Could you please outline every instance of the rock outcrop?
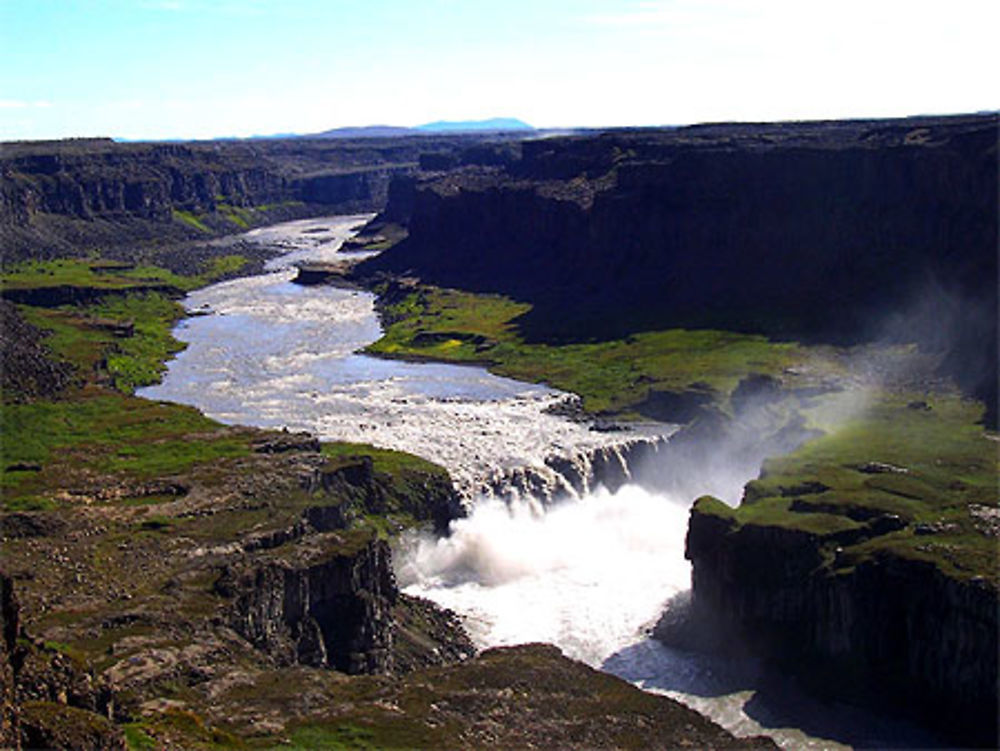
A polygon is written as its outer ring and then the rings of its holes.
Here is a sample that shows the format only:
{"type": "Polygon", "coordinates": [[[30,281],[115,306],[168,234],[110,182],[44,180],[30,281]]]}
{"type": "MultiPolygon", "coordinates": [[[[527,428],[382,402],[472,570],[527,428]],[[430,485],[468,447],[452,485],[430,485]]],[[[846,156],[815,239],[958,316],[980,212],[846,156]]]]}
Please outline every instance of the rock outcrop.
{"type": "Polygon", "coordinates": [[[126,748],[124,735],[109,719],[113,706],[111,693],[103,681],[96,679],[87,667],[70,657],[29,637],[22,628],[19,607],[11,578],[0,571],[0,744],[5,748],[62,748],[83,751],[90,749],[122,751],[126,748]]]}
{"type": "MultiPolygon", "coordinates": [[[[851,567],[841,567],[826,557],[819,534],[762,522],[737,525],[716,500],[700,499],[692,511],[686,550],[693,567],[691,609],[685,623],[668,617],[658,629],[658,636],[671,643],[698,641],[715,649],[743,649],[786,666],[814,690],[903,715],[940,730],[947,737],[962,743],[994,747],[997,741],[997,664],[998,602],[996,589],[981,578],[960,578],[944,574],[934,563],[884,551],[851,567]]],[[[866,534],[888,533],[873,519],[866,534]]]]}
{"type": "Polygon", "coordinates": [[[392,672],[393,609],[398,596],[387,543],[375,540],[350,553],[339,550],[344,540],[331,533],[337,553],[323,554],[325,538],[314,539],[279,558],[254,564],[230,566],[219,580],[217,590],[222,594],[235,596],[232,625],[236,631],[276,659],[279,664],[299,664],[332,668],[352,674],[392,672]]]}

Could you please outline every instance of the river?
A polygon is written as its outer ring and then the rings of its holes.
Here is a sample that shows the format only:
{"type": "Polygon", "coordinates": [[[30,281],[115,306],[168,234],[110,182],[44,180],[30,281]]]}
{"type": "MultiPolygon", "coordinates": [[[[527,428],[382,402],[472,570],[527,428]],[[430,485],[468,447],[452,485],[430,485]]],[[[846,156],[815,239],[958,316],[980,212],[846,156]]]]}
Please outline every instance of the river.
{"type": "MultiPolygon", "coordinates": [[[[550,506],[522,492],[504,500],[485,492],[522,468],[550,477],[547,456],[572,456],[621,443],[629,434],[599,432],[548,411],[569,396],[550,388],[493,376],[482,368],[384,360],[357,353],[381,335],[372,294],[327,286],[294,285],[294,261],[343,259],[339,246],[369,217],[349,216],[296,221],[246,233],[240,240],[265,245],[283,253],[269,263],[267,274],[217,284],[192,293],[183,303],[194,315],[179,323],[174,335],[188,346],[170,364],[162,384],[141,390],[141,396],[193,405],[220,422],[309,431],[326,440],[358,441],[414,453],[445,466],[473,505],[469,517],[455,522],[447,539],[412,534],[401,542],[395,556],[400,585],[409,593],[427,597],[462,614],[473,639],[481,647],[537,641],[556,643],[566,654],[692,706],[738,735],[768,734],[785,748],[841,748],[845,744],[871,746],[921,746],[928,741],[913,730],[849,708],[806,699],[793,683],[750,662],[720,661],[667,648],[644,636],[671,597],[690,587],[690,568],[683,555],[688,509],[697,492],[678,497],[629,484],[612,493],[598,487],[550,506]]],[[[669,436],[669,425],[645,431],[669,436]]],[[[737,477],[736,489],[752,477],[737,477]]]]}

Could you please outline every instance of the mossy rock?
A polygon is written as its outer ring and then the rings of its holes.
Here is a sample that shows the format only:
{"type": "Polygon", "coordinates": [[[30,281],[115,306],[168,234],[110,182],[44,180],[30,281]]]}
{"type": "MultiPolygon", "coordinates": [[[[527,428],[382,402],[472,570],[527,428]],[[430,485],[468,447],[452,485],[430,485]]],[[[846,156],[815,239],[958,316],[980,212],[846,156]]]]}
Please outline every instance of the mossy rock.
{"type": "Polygon", "coordinates": [[[21,709],[21,742],[25,748],[56,748],[71,751],[127,751],[124,733],[106,718],[96,713],[52,702],[26,702],[21,709]]]}

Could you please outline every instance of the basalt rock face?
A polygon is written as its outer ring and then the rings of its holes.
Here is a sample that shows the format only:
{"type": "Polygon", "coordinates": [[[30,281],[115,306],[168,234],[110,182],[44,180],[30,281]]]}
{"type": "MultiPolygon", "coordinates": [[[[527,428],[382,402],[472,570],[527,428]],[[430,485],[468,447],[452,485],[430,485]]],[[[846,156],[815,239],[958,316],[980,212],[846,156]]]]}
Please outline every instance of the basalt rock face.
{"type": "Polygon", "coordinates": [[[426,473],[402,474],[395,478],[375,471],[371,457],[360,456],[339,458],[326,462],[301,480],[303,488],[313,493],[321,491],[328,496],[338,498],[335,505],[317,505],[305,510],[304,517],[314,529],[322,532],[345,529],[353,522],[367,515],[385,516],[402,512],[421,522],[432,522],[435,530],[439,535],[447,532],[450,522],[466,515],[460,498],[447,475],[426,473]],[[394,486],[393,482],[401,482],[404,486],[394,486]]]}
{"type": "Polygon", "coordinates": [[[949,372],[966,388],[990,404],[995,421],[996,385],[995,347],[997,310],[997,117],[990,115],[886,121],[699,126],[665,131],[630,131],[523,142],[521,159],[498,166],[464,167],[415,182],[410,195],[397,197],[403,211],[410,206],[409,238],[358,269],[359,275],[379,271],[414,274],[431,283],[510,295],[535,305],[520,323],[530,339],[616,337],[639,330],[677,326],[707,326],[802,338],[845,342],[892,336],[949,351],[949,372]]]}
{"type": "Polygon", "coordinates": [[[117,246],[140,242],[182,241],[238,231],[249,223],[264,223],[310,215],[372,211],[384,207],[391,178],[416,172],[421,154],[447,154],[483,140],[481,136],[416,137],[339,140],[280,139],[254,142],[152,143],[116,143],[107,139],[7,143],[0,145],[0,234],[8,259],[78,254],[80,248],[117,246]],[[177,211],[186,212],[198,222],[177,220],[177,211]],[[234,213],[234,209],[255,209],[258,214],[234,213]]]}
{"type": "Polygon", "coordinates": [[[113,707],[111,694],[106,685],[74,660],[30,639],[22,629],[19,606],[11,578],[0,571],[0,745],[5,748],[126,749],[124,736],[108,719],[113,707]]]}
{"type": "MultiPolygon", "coordinates": [[[[899,713],[936,728],[955,742],[995,747],[997,740],[997,591],[981,579],[962,580],[944,575],[932,563],[904,558],[886,552],[843,571],[825,564],[814,535],[804,531],[757,524],[737,526],[699,501],[692,512],[686,553],[693,565],[690,623],[704,636],[714,634],[714,648],[738,646],[787,666],[817,689],[836,696],[899,713]]],[[[685,635],[664,621],[660,636],[672,642],[685,635]]]]}
{"type": "Polygon", "coordinates": [[[234,629],[261,649],[275,657],[280,664],[299,664],[332,668],[349,673],[384,673],[392,671],[393,607],[398,597],[387,544],[381,541],[372,541],[354,554],[340,553],[311,560],[277,560],[250,567],[240,573],[230,566],[220,581],[219,592],[236,593],[232,621],[234,629]]]}

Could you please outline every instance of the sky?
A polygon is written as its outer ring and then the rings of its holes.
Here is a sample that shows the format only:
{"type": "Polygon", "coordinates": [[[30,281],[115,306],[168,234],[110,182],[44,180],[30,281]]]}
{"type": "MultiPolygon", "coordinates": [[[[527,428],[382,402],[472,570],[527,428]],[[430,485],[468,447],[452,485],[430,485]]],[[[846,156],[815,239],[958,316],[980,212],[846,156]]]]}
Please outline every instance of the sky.
{"type": "Polygon", "coordinates": [[[386,124],[410,126],[432,121],[514,117],[543,128],[674,125],[713,121],[758,121],[942,114],[1000,109],[999,0],[424,0],[0,0],[0,140],[101,136],[134,139],[174,139],[317,132],[335,127],[386,124]]]}

